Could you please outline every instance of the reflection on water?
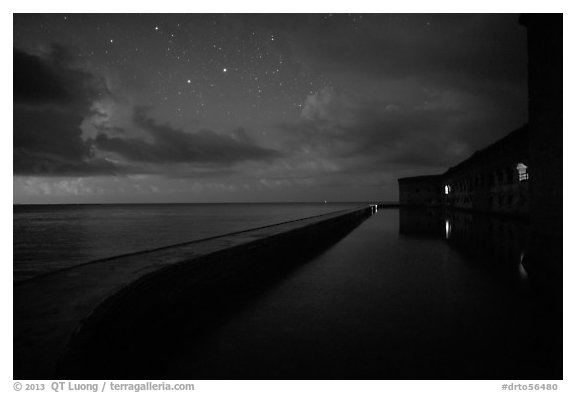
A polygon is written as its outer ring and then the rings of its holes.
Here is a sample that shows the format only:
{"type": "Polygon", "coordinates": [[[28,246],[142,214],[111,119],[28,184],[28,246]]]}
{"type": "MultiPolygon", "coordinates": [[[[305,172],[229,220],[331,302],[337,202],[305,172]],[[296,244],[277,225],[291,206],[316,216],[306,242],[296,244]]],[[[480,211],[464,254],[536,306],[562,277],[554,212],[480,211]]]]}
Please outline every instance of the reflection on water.
{"type": "Polygon", "coordinates": [[[475,261],[479,261],[509,278],[528,279],[528,269],[524,264],[529,238],[529,225],[524,221],[504,219],[492,216],[476,214],[460,211],[449,211],[437,209],[402,208],[399,214],[399,234],[408,237],[431,238],[437,239],[442,238],[454,249],[475,261]]]}
{"type": "MultiPolygon", "coordinates": [[[[535,234],[529,222],[452,210],[417,208],[406,208],[399,211],[399,237],[412,241],[432,240],[429,244],[442,242],[462,256],[461,263],[466,264],[475,272],[475,276],[479,281],[486,280],[495,284],[499,289],[493,302],[484,303],[499,317],[490,316],[490,311],[484,314],[478,309],[483,305],[482,297],[491,291],[483,289],[477,293],[477,298],[469,298],[464,302],[473,310],[475,321],[466,327],[479,327],[477,338],[484,353],[481,362],[494,363],[501,360],[500,368],[511,367],[517,369],[509,374],[517,378],[539,375],[545,378],[557,378],[561,377],[562,361],[562,277],[556,266],[562,244],[549,243],[543,244],[535,234]],[[493,324],[507,333],[493,340],[486,332],[493,324]],[[496,359],[491,357],[491,353],[505,353],[504,347],[508,351],[505,357],[496,359]]],[[[455,314],[456,318],[463,317],[463,313],[455,314]]],[[[473,285],[473,281],[462,285],[473,285]]]]}

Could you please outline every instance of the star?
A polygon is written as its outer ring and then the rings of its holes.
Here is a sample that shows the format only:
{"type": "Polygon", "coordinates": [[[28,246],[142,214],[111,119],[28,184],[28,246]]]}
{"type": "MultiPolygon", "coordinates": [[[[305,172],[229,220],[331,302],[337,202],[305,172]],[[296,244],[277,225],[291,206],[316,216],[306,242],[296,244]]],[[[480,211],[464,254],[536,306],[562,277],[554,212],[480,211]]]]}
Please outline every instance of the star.
{"type": "Polygon", "coordinates": [[[191,80],[189,78],[187,81],[188,84],[191,84],[191,80]]]}
{"type": "Polygon", "coordinates": [[[223,68],[222,72],[223,71],[225,74],[227,72],[227,68],[223,68]]]}
{"type": "Polygon", "coordinates": [[[154,31],[156,31],[160,30],[159,29],[158,25],[157,27],[156,25],[154,29],[156,30],[154,31]]]}

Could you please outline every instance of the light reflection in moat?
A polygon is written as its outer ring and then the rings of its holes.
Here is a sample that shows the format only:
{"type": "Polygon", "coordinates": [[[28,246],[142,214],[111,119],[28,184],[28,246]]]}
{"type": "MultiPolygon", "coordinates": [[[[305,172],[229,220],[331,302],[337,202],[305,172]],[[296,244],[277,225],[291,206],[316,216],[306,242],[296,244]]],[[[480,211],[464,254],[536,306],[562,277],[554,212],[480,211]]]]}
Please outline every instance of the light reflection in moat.
{"type": "Polygon", "coordinates": [[[445,227],[445,233],[446,239],[449,239],[451,234],[451,225],[449,220],[447,219],[446,218],[445,227]]]}
{"type": "Polygon", "coordinates": [[[442,239],[452,248],[480,262],[490,270],[497,270],[515,280],[527,280],[529,277],[526,265],[528,230],[527,224],[521,221],[501,218],[458,211],[446,211],[439,209],[414,209],[400,209],[400,235],[413,237],[442,239]]]}
{"type": "Polygon", "coordinates": [[[523,251],[520,253],[520,257],[519,270],[520,278],[524,280],[528,279],[528,274],[523,264],[525,256],[525,251],[523,251]]]}

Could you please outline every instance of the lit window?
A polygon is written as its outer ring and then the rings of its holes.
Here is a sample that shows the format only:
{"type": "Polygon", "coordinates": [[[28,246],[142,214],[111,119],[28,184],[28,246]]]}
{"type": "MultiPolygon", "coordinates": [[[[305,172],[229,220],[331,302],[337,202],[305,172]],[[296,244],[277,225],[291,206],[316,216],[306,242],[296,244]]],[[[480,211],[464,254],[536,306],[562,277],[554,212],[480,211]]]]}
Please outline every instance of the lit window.
{"type": "Polygon", "coordinates": [[[451,192],[451,188],[450,185],[445,185],[444,192],[445,190],[445,195],[447,195],[451,192]]]}
{"type": "Polygon", "coordinates": [[[518,173],[518,177],[519,181],[526,181],[529,179],[528,168],[525,164],[519,162],[516,168],[518,173]]]}

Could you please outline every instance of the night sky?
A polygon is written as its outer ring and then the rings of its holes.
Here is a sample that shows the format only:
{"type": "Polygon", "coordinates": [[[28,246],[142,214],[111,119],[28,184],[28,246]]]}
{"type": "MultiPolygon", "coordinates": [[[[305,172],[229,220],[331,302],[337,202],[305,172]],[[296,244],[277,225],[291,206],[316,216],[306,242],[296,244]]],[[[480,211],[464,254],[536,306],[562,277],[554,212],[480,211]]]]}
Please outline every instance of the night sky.
{"type": "Polygon", "coordinates": [[[13,171],[14,203],[209,202],[388,201],[397,200],[397,177],[439,173],[527,122],[526,45],[525,29],[518,23],[518,15],[268,14],[259,15],[159,14],[129,15],[82,14],[14,15],[13,171]]]}

